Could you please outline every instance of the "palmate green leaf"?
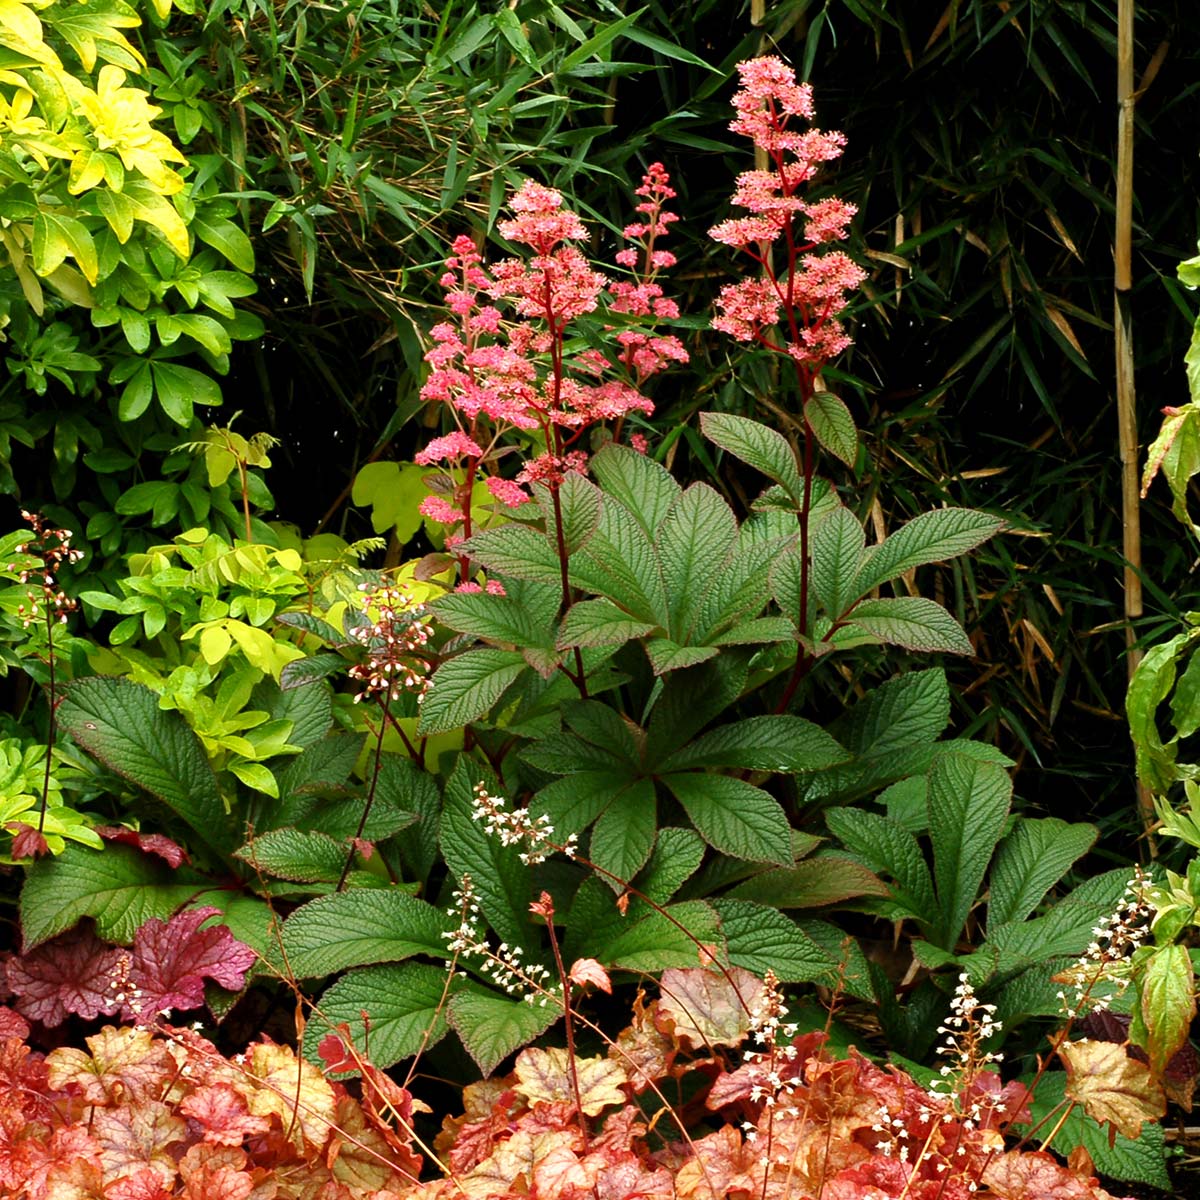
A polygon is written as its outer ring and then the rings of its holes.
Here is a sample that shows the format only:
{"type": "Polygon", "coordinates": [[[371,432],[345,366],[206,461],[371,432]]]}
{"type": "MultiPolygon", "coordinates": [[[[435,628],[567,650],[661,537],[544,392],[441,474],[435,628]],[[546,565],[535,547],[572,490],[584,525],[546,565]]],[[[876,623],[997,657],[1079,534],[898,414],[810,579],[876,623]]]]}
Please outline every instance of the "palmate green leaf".
{"type": "Polygon", "coordinates": [[[423,735],[442,733],[464,726],[486,714],[509,686],[527,667],[520,652],[496,649],[479,649],[468,651],[444,661],[435,672],[423,701],[418,731],[423,735]]]}
{"type": "MultiPolygon", "coordinates": [[[[606,929],[604,939],[588,939],[589,955],[605,965],[640,972],[657,973],[670,967],[686,967],[698,964],[699,945],[723,947],[721,923],[712,905],[703,901],[690,901],[669,906],[661,913],[639,904],[630,906],[630,918],[626,918],[614,929],[606,929]]],[[[608,904],[615,903],[609,891],[608,904]]]]}
{"type": "Polygon", "coordinates": [[[445,1015],[441,1009],[446,981],[445,968],[409,963],[365,967],[348,973],[321,996],[315,1013],[306,1024],[302,1048],[303,1056],[312,1062],[320,1062],[317,1047],[322,1038],[345,1022],[356,1049],[382,1070],[442,1040],[447,1030],[445,1015]]]}
{"type": "Polygon", "coordinates": [[[1097,924],[1097,917],[1114,911],[1131,876],[1131,869],[1118,868],[1100,875],[1091,876],[1065,896],[1057,899],[1043,916],[988,928],[987,944],[1003,952],[1009,957],[1014,967],[1032,966],[1054,956],[1079,956],[1093,939],[1092,928],[1097,924]]]}
{"type": "Polygon", "coordinates": [[[864,630],[882,642],[922,652],[943,652],[973,655],[974,650],[964,630],[945,608],[933,601],[919,597],[897,597],[860,601],[846,617],[847,624],[864,630]]]}
{"type": "Polygon", "coordinates": [[[431,904],[397,890],[356,888],[315,899],[296,910],[282,924],[282,942],[288,966],[298,979],[329,975],[350,967],[397,961],[421,954],[441,960],[447,953],[443,934],[453,920],[431,904]]]}
{"type": "Polygon", "coordinates": [[[795,452],[785,438],[775,430],[759,422],[732,414],[709,412],[701,412],[700,417],[701,429],[705,437],[742,461],[754,467],[784,489],[794,504],[800,506],[803,494],[803,479],[797,464],[795,452]]]}
{"type": "Polygon", "coordinates": [[[65,683],[57,720],[75,741],[109,769],[159,799],[185,821],[206,844],[220,851],[232,849],[234,833],[232,821],[219,794],[215,776],[199,740],[179,714],[160,709],[157,695],[145,686],[118,677],[89,677],[65,683]]]}
{"type": "Polygon", "coordinates": [[[605,881],[619,891],[643,868],[654,846],[657,827],[657,808],[653,781],[644,778],[631,781],[614,795],[596,820],[590,841],[589,859],[600,871],[605,881]]]}
{"type": "Polygon", "coordinates": [[[1089,824],[1069,824],[1056,818],[1033,819],[1020,817],[998,848],[989,881],[988,926],[1022,920],[1031,914],[1052,886],[1059,881],[1068,868],[1092,847],[1098,835],[1096,827],[1089,824]]]}
{"type": "Polygon", "coordinates": [[[654,849],[636,882],[638,890],[649,899],[659,904],[666,904],[684,882],[699,869],[705,850],[703,839],[690,829],[667,826],[658,831],[654,849]]]}
{"type": "Polygon", "coordinates": [[[552,1003],[541,1006],[487,992],[465,989],[453,997],[448,1006],[448,1020],[484,1077],[489,1077],[502,1060],[546,1031],[562,1014],[561,1009],[552,1003]]]}
{"type": "Polygon", "coordinates": [[[822,980],[834,984],[838,962],[787,916],[773,906],[732,899],[722,899],[711,902],[718,915],[730,963],[761,975],[769,969],[784,983],[822,980]]]}
{"type": "Polygon", "coordinates": [[[508,577],[550,584],[561,584],[561,567],[554,547],[541,531],[516,523],[510,523],[494,529],[476,534],[461,544],[459,550],[490,571],[496,571],[508,577]]]}
{"type": "Polygon", "coordinates": [[[938,908],[930,871],[916,837],[887,817],[866,810],[854,808],[833,808],[825,813],[826,824],[844,846],[878,872],[890,875],[895,881],[893,895],[896,901],[907,909],[910,915],[925,927],[934,922],[938,908]]]}
{"type": "Polygon", "coordinates": [[[668,632],[672,639],[682,645],[690,641],[707,593],[722,570],[737,540],[737,522],[732,510],[714,489],[705,484],[697,483],[687,488],[674,502],[659,528],[654,547],[661,563],[663,580],[667,590],[668,632]]]}
{"type": "Polygon", "coordinates": [[[267,875],[299,882],[338,882],[350,852],[350,846],[323,833],[285,828],[268,831],[254,838],[236,852],[235,856],[267,875]]]}
{"type": "Polygon", "coordinates": [[[626,763],[636,763],[638,759],[638,741],[630,722],[609,705],[595,700],[575,700],[562,705],[563,719],[572,731],[595,746],[602,747],[626,763]]]}
{"type": "Polygon", "coordinates": [[[546,786],[532,797],[529,805],[531,814],[535,816],[545,815],[558,838],[564,839],[572,833],[581,834],[601,815],[616,796],[631,785],[632,781],[627,769],[603,769],[577,772],[546,786]]]}
{"type": "Polygon", "coordinates": [[[417,766],[412,760],[400,755],[383,754],[375,792],[377,804],[381,801],[398,811],[408,811],[417,819],[383,849],[388,852],[394,847],[399,857],[419,882],[426,880],[439,856],[438,839],[442,801],[437,776],[417,766]]]}
{"type": "Polygon", "coordinates": [[[634,638],[641,637],[653,630],[655,626],[632,618],[609,600],[599,598],[575,602],[564,617],[557,639],[557,646],[563,649],[579,646],[620,645],[634,638]]]}
{"type": "Polygon", "coordinates": [[[508,595],[499,596],[484,592],[472,593],[453,593],[434,600],[430,608],[435,617],[449,628],[481,638],[522,647],[554,648],[553,624],[561,597],[561,587],[526,581],[515,581],[508,595]]]}
{"type": "Polygon", "coordinates": [[[921,514],[906,523],[885,539],[883,543],[866,551],[864,563],[854,587],[861,595],[917,566],[944,561],[971,550],[999,532],[1004,524],[1000,519],[980,511],[958,508],[943,508],[921,514]]]}
{"type": "Polygon", "coordinates": [[[807,720],[789,714],[777,714],[749,718],[707,731],[658,765],[661,771],[673,771],[702,767],[733,767],[781,772],[821,769],[849,759],[849,753],[821,728],[807,720]]]}
{"type": "Polygon", "coordinates": [[[795,626],[786,617],[767,617],[755,618],[737,623],[726,632],[704,637],[706,644],[717,646],[758,645],[766,643],[794,642],[796,634],[795,626]]]}
{"type": "Polygon", "coordinates": [[[657,555],[646,531],[630,511],[611,496],[604,501],[599,524],[595,532],[584,548],[570,559],[570,576],[572,583],[592,593],[606,596],[635,618],[665,628],[669,620],[666,593],[657,555]]]}
{"type": "Polygon", "coordinates": [[[812,583],[821,605],[832,620],[837,620],[862,593],[857,591],[856,584],[865,545],[865,534],[861,524],[849,509],[839,506],[814,527],[812,539],[812,583]]]}
{"type": "Polygon", "coordinates": [[[499,794],[499,787],[465,756],[460,757],[445,787],[440,832],[442,855],[450,869],[460,881],[468,875],[473,881],[480,906],[492,929],[511,945],[526,946],[532,944],[528,911],[531,895],[530,871],[520,860],[521,846],[504,846],[473,816],[474,784],[485,783],[494,794],[499,794]]]}
{"type": "Polygon", "coordinates": [[[654,638],[645,643],[646,652],[655,676],[661,676],[669,672],[694,666],[713,658],[719,653],[717,648],[709,646],[680,645],[666,638],[654,638]]]}
{"type": "MultiPolygon", "coordinates": [[[[602,502],[601,492],[596,486],[579,473],[570,471],[565,477],[558,491],[558,504],[562,519],[563,545],[568,555],[574,554],[591,538],[599,524],[602,502]]],[[[558,546],[557,523],[553,495],[549,489],[541,485],[535,485],[535,493],[545,518],[547,539],[554,548],[558,546]]]]}
{"type": "Polygon", "coordinates": [[[703,838],[718,851],[740,859],[787,864],[791,862],[790,828],[783,810],[777,801],[767,793],[742,780],[709,773],[674,773],[663,776],[662,781],[676,797],[703,838]]]}
{"type": "Polygon", "coordinates": [[[950,713],[949,691],[944,673],[938,667],[899,675],[870,692],[830,726],[829,732],[855,756],[849,763],[809,776],[803,783],[805,795],[811,799],[833,797],[850,799],[872,792],[899,779],[928,771],[935,741],[946,727],[950,713]]]}
{"type": "MultiPolygon", "coordinates": [[[[795,537],[793,522],[782,536],[759,535],[752,520],[742,525],[737,546],[718,573],[705,597],[699,617],[696,636],[691,640],[704,644],[714,644],[723,640],[731,642],[757,640],[752,634],[746,636],[748,627],[769,599],[769,578],[771,565],[788,540],[795,537]]],[[[779,622],[784,618],[765,618],[779,622]]],[[[788,628],[783,636],[791,636],[788,628]]]]}
{"type": "Polygon", "coordinates": [[[805,406],[805,416],[818,443],[850,468],[854,467],[858,452],[858,434],[853,418],[848,408],[840,398],[828,392],[817,392],[812,395],[805,406]]]}
{"type": "MultiPolygon", "coordinates": [[[[769,584],[771,593],[782,613],[799,630],[801,617],[802,561],[798,546],[792,545],[782,550],[775,558],[769,570],[769,584]]],[[[813,615],[811,611],[808,615],[810,624],[813,615]]]]}
{"type": "Polygon", "coordinates": [[[26,951],[68,929],[85,917],[94,918],[99,935],[113,942],[129,944],[138,928],[149,918],[167,919],[206,886],[205,878],[185,867],[173,869],[160,859],[124,845],[110,843],[102,852],[69,844],[61,855],[38,860],[27,867],[19,904],[23,947],[26,951]]]}
{"type": "Polygon", "coordinates": [[[932,940],[943,948],[952,950],[978,897],[983,878],[1006,823],[1012,795],[1012,783],[1005,769],[948,752],[937,759],[929,776],[928,806],[939,916],[932,940]]]}
{"type": "Polygon", "coordinates": [[[280,674],[280,686],[284,691],[304,686],[335,674],[347,668],[348,661],[335,653],[318,653],[302,659],[298,659],[284,665],[280,674]]]}
{"type": "Polygon", "coordinates": [[[748,673],[746,657],[734,651],[687,670],[672,673],[666,680],[660,696],[652,711],[642,754],[646,772],[656,770],[661,762],[688,742],[698,731],[729,708],[742,692],[748,673]]]}
{"type": "Polygon", "coordinates": [[[589,468],[607,495],[614,497],[636,518],[649,537],[653,539],[663,519],[682,489],[670,472],[648,456],[614,442],[609,442],[589,461],[589,468]]]}

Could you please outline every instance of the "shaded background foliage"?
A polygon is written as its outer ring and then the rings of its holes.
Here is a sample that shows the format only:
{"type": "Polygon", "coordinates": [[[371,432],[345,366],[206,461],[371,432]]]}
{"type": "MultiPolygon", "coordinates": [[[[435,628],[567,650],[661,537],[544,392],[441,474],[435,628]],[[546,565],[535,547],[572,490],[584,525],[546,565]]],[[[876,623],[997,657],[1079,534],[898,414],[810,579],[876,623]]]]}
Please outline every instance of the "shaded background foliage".
{"type": "MultiPolygon", "coordinates": [[[[725,129],[732,64],[763,49],[787,56],[814,85],[820,124],[847,132],[849,151],[823,186],[859,203],[857,254],[874,272],[857,310],[857,346],[828,377],[868,430],[869,457],[858,464],[869,500],[885,476],[891,508],[867,505],[880,530],[943,500],[1009,513],[1014,533],[939,578],[944,597],[976,633],[979,659],[953,667],[959,729],[993,740],[1022,762],[1017,789],[1050,812],[1068,809],[1121,833],[1133,803],[1120,704],[1124,693],[1119,491],[1112,375],[1111,233],[1116,121],[1114,5],[1096,0],[952,0],[945,8],[874,0],[784,0],[763,12],[714,0],[683,5],[587,3],[378,0],[335,6],[218,0],[202,15],[175,14],[168,32],[144,31],[157,93],[188,153],[220,177],[255,248],[263,338],[233,348],[224,411],[245,410],[240,426],[279,437],[271,479],[277,515],[310,533],[322,525],[356,538],[372,531],[345,491],[356,470],[373,457],[408,459],[428,433],[418,399],[423,341],[447,240],[462,229],[490,230],[508,187],[527,173],[572,193],[584,214],[619,229],[631,178],[660,157],[678,184],[682,306],[702,328],[713,293],[739,267],[704,236],[726,212],[732,174],[751,165],[725,129]]],[[[1170,281],[1196,242],[1196,46],[1187,38],[1187,3],[1147,0],[1139,5],[1134,326],[1145,441],[1160,406],[1181,399],[1190,299],[1170,281]]],[[[659,454],[692,477],[714,476],[736,498],[750,485],[702,446],[693,416],[705,407],[755,414],[788,429],[788,405],[764,359],[725,340],[692,338],[693,364],[658,392],[659,454]]],[[[1144,519],[1151,614],[1139,634],[1153,641],[1192,605],[1191,563],[1154,497],[1144,519]]],[[[37,443],[13,461],[23,504],[63,500],[73,521],[95,499],[96,479],[81,471],[69,497],[44,456],[57,433],[45,419],[37,443]]],[[[78,399],[52,387],[45,401],[60,426],[73,413],[111,408],[115,389],[100,377],[78,399]]],[[[158,455],[141,457],[121,485],[154,478],[179,433],[148,413],[141,432],[158,455]]],[[[94,569],[172,529],[149,512],[122,521],[120,544],[98,556],[94,569]]],[[[866,658],[859,676],[824,677],[808,706],[834,713],[871,674],[866,658]]],[[[392,561],[424,550],[420,543],[389,549],[392,561]]],[[[593,252],[607,258],[616,243],[601,238],[593,252]]]]}

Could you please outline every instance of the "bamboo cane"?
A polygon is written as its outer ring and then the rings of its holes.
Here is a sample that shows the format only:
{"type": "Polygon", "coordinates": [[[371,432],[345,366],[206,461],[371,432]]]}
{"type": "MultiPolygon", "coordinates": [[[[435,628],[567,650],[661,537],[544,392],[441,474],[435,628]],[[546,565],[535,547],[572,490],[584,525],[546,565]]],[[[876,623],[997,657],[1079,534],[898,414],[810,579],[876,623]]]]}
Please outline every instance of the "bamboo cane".
{"type": "MultiPolygon", "coordinates": [[[[1118,129],[1114,254],[1114,337],[1119,456],[1121,467],[1124,570],[1124,604],[1127,672],[1131,678],[1143,654],[1136,648],[1134,623],[1143,613],[1139,492],[1139,453],[1137,433],[1131,302],[1132,278],[1132,224],[1135,91],[1133,65],[1135,0],[1118,0],[1118,40],[1117,73],[1118,129]]],[[[1137,787],[1138,812],[1153,855],[1155,841],[1149,836],[1155,820],[1152,799],[1148,790],[1140,782],[1137,787]]]]}

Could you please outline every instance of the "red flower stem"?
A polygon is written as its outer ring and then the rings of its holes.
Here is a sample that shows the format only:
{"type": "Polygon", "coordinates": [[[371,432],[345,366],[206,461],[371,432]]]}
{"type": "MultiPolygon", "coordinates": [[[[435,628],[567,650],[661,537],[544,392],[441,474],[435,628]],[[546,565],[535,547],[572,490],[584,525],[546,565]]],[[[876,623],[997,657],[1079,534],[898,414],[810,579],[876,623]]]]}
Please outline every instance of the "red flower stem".
{"type": "Polygon", "coordinates": [[[548,936],[563,991],[563,1012],[569,1076],[576,1103],[577,1117],[583,1142],[583,1153],[587,1152],[589,1140],[589,1128],[583,1107],[582,1095],[577,1072],[573,1016],[571,1005],[571,982],[564,965],[554,926],[553,909],[545,917],[548,936]]]}

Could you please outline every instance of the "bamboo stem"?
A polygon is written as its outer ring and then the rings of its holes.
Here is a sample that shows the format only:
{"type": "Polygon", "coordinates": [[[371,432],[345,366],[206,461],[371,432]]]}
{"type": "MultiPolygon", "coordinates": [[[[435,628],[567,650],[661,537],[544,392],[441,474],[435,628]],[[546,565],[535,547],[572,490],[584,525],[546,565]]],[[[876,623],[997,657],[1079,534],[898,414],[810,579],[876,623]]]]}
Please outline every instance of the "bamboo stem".
{"type": "MultiPolygon", "coordinates": [[[[1121,468],[1124,571],[1124,603],[1127,672],[1131,679],[1143,655],[1135,646],[1134,622],[1142,616],[1141,553],[1138,449],[1131,301],[1132,279],[1132,230],[1135,91],[1133,65],[1135,0],[1118,0],[1118,44],[1117,67],[1118,135],[1114,247],[1114,339],[1119,455],[1121,468]]],[[[1149,835],[1154,823],[1153,802],[1148,790],[1139,782],[1137,800],[1139,815],[1153,856],[1155,840],[1149,835]]]]}

